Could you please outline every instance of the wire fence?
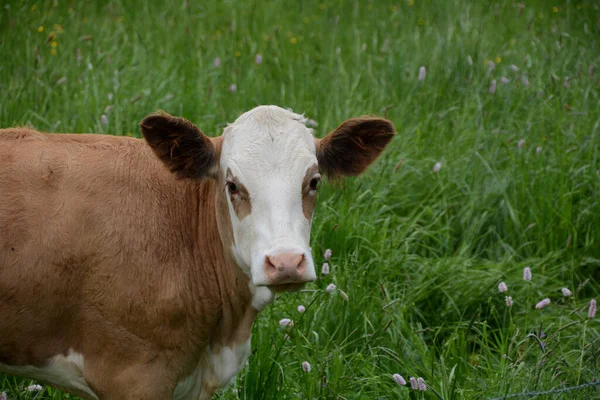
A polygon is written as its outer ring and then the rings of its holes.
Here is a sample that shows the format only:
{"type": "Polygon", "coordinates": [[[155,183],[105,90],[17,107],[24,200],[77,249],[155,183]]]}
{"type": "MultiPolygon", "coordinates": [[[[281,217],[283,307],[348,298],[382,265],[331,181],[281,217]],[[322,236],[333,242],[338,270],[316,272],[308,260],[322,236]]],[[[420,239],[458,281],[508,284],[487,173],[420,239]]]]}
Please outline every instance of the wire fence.
{"type": "Polygon", "coordinates": [[[554,389],[546,391],[536,391],[513,394],[508,395],[491,399],[489,400],[502,400],[523,397],[532,397],[542,395],[557,394],[574,391],[588,387],[595,387],[600,386],[600,380],[594,381],[578,385],[558,389],[554,389]]]}

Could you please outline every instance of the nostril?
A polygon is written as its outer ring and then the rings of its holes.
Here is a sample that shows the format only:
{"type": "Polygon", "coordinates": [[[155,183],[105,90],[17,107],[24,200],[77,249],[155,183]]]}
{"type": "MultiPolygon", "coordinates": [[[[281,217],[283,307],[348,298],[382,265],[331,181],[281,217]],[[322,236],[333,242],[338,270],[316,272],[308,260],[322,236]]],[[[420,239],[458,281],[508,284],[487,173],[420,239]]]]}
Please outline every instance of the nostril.
{"type": "Polygon", "coordinates": [[[302,254],[300,255],[300,259],[296,267],[299,272],[303,272],[303,271],[305,268],[305,264],[306,264],[305,260],[305,256],[306,255],[302,254]]]}
{"type": "Polygon", "coordinates": [[[265,257],[265,265],[269,271],[273,271],[276,270],[276,266],[275,265],[276,261],[274,257],[270,256],[266,256],[268,257],[265,257]]]}

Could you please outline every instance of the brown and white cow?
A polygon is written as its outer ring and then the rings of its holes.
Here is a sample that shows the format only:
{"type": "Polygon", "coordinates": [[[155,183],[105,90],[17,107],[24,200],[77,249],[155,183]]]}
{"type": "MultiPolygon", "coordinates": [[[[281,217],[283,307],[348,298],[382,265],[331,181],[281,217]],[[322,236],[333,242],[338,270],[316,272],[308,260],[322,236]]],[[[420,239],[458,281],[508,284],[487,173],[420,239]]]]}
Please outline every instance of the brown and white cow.
{"type": "Polygon", "coordinates": [[[259,311],[273,300],[274,292],[296,290],[316,278],[309,242],[311,222],[321,173],[331,177],[359,175],[377,158],[394,135],[394,126],[387,120],[366,117],[347,120],[323,139],[315,139],[302,116],[275,106],[260,106],[246,113],[226,127],[221,137],[209,138],[187,120],[160,113],[147,116],[140,125],[145,139],[85,134],[47,134],[24,128],[0,129],[0,372],[37,379],[89,399],[208,399],[216,389],[225,385],[241,370],[249,354],[251,327],[259,311]]]}

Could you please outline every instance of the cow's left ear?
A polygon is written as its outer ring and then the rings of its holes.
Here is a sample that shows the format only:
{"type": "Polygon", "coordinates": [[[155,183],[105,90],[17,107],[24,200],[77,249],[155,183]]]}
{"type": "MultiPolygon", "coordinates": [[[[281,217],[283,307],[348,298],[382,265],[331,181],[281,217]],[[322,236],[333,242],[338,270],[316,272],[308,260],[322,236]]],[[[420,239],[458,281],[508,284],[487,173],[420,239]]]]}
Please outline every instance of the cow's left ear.
{"type": "Polygon", "coordinates": [[[206,136],[192,123],[184,118],[174,117],[162,111],[155,114],[148,115],[140,124],[142,134],[159,159],[179,178],[199,178],[215,176],[218,166],[218,139],[212,139],[206,136]]]}
{"type": "Polygon", "coordinates": [[[332,178],[343,176],[356,176],[364,172],[371,163],[376,160],[394,136],[395,128],[389,120],[369,117],[348,119],[322,139],[316,139],[317,157],[320,171],[332,178]]]}

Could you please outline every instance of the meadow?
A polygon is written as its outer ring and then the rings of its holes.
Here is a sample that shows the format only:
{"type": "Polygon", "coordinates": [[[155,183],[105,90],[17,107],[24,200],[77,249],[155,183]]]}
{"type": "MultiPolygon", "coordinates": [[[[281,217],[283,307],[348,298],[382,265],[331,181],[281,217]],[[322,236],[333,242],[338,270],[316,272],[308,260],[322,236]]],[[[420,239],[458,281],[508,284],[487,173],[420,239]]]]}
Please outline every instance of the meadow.
{"type": "MultiPolygon", "coordinates": [[[[320,272],[326,249],[330,249],[329,272],[298,294],[282,294],[255,322],[250,362],[236,380],[216,397],[222,399],[490,399],[495,398],[600,399],[600,317],[590,311],[590,300],[600,298],[600,5],[594,0],[482,1],[237,1],[47,1],[13,0],[0,5],[0,126],[29,125],[46,132],[89,132],[140,137],[138,122],[157,108],[192,120],[209,136],[219,135],[226,123],[258,104],[275,104],[302,113],[316,122],[315,134],[322,137],[345,119],[366,114],[385,116],[394,122],[398,133],[383,155],[364,176],[325,184],[320,191],[312,232],[313,253],[320,272]],[[392,374],[424,379],[425,391],[398,384],[392,374]],[[280,326],[283,318],[293,319],[294,326],[280,326]],[[531,279],[524,279],[524,268],[531,270],[531,279]]],[[[0,375],[0,389],[11,399],[65,399],[74,398],[44,385],[42,391],[26,391],[32,381],[0,375]]]]}

